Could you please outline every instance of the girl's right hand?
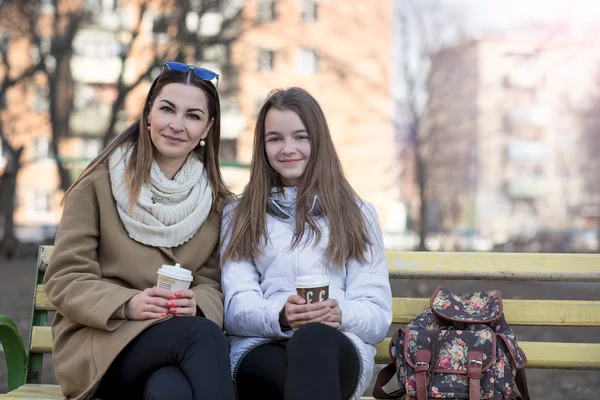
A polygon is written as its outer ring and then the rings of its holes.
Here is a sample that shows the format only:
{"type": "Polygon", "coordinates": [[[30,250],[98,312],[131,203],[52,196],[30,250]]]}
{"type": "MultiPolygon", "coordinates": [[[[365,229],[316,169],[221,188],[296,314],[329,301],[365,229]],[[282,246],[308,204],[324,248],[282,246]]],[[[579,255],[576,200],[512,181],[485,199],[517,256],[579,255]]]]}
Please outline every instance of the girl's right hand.
{"type": "Polygon", "coordinates": [[[165,317],[169,311],[168,302],[169,302],[171,293],[165,289],[156,287],[152,287],[145,290],[132,297],[125,305],[125,318],[132,320],[144,320],[165,317]]]}
{"type": "Polygon", "coordinates": [[[290,327],[294,330],[300,329],[300,327],[309,323],[317,323],[327,320],[331,315],[331,307],[325,302],[319,302],[307,304],[305,299],[298,295],[293,295],[288,297],[287,301],[280,315],[280,323],[290,327]]]}

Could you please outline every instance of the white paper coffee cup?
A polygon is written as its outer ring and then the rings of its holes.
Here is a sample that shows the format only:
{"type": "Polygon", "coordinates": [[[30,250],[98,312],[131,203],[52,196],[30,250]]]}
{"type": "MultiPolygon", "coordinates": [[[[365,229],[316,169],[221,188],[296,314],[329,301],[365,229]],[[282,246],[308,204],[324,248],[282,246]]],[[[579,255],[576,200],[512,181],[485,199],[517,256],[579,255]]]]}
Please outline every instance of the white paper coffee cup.
{"type": "Polygon", "coordinates": [[[308,304],[328,300],[329,296],[329,279],[327,275],[307,275],[296,277],[295,284],[298,294],[306,300],[308,304]]]}
{"type": "Polygon", "coordinates": [[[157,272],[158,276],[157,283],[157,287],[163,288],[172,292],[176,292],[180,290],[184,290],[189,288],[193,279],[191,271],[180,267],[180,263],[174,266],[165,264],[160,267],[157,272]]]}

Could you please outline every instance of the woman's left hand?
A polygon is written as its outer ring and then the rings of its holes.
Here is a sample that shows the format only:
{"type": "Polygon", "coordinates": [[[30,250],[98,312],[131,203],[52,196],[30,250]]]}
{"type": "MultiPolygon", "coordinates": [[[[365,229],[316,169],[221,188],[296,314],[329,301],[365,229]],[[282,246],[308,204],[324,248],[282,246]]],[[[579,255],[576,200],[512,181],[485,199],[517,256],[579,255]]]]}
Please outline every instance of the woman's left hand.
{"type": "Polygon", "coordinates": [[[337,300],[333,299],[326,300],[326,302],[329,303],[330,309],[330,317],[326,320],[321,322],[332,327],[338,329],[341,323],[342,319],[342,311],[337,300]]]}
{"type": "Polygon", "coordinates": [[[169,308],[169,312],[177,316],[197,316],[197,304],[195,300],[194,293],[191,289],[187,289],[185,290],[181,290],[171,295],[171,300],[167,303],[169,308]]]}

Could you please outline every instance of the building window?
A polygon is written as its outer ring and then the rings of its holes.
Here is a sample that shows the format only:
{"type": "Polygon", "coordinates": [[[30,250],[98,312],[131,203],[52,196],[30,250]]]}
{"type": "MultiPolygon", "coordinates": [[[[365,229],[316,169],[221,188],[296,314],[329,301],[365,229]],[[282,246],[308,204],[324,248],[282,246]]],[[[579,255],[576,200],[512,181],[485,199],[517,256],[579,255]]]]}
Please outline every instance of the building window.
{"type": "Polygon", "coordinates": [[[53,0],[41,0],[39,3],[39,10],[44,14],[50,14],[54,12],[54,4],[53,0]]]}
{"type": "Polygon", "coordinates": [[[263,49],[259,49],[258,60],[258,71],[274,71],[274,55],[275,55],[274,51],[263,49]]]}
{"type": "Polygon", "coordinates": [[[298,72],[303,75],[315,75],[318,71],[318,57],[315,50],[311,49],[300,49],[297,55],[296,63],[298,72]]]}
{"type": "Polygon", "coordinates": [[[275,20],[276,16],[276,4],[275,0],[259,0],[257,4],[257,22],[269,22],[275,20]]]}
{"type": "Polygon", "coordinates": [[[305,24],[311,24],[317,22],[317,18],[318,6],[317,1],[313,0],[305,0],[302,5],[302,22],[305,24]]]}
{"type": "Polygon", "coordinates": [[[37,160],[49,158],[51,154],[50,147],[50,143],[49,138],[45,137],[34,137],[32,144],[32,148],[31,152],[32,158],[37,160]]]}
{"type": "Polygon", "coordinates": [[[35,91],[32,102],[32,107],[34,112],[39,113],[45,113],[49,111],[49,88],[45,87],[36,86],[35,91]]]}
{"type": "Polygon", "coordinates": [[[220,142],[220,158],[225,161],[235,161],[237,158],[237,138],[228,138],[226,139],[222,138],[220,142]]]}
{"type": "Polygon", "coordinates": [[[33,196],[32,200],[33,200],[32,208],[34,212],[41,213],[47,213],[52,211],[52,200],[49,192],[45,191],[35,190],[33,192],[33,196]]]}
{"type": "Polygon", "coordinates": [[[88,159],[92,159],[96,157],[100,152],[102,148],[102,143],[100,139],[84,139],[82,145],[82,157],[88,159]]]}

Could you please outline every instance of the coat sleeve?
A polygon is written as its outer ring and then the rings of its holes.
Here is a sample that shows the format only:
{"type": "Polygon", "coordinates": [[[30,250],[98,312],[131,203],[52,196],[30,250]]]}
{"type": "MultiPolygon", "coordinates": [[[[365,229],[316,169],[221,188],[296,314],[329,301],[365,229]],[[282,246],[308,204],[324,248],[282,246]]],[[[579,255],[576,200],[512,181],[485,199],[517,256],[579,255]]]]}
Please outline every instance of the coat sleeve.
{"type": "Polygon", "coordinates": [[[112,331],[125,322],[120,313],[124,304],[140,291],[127,288],[102,280],[98,257],[99,227],[99,212],[91,183],[84,188],[85,192],[74,190],[68,195],[64,205],[63,214],[56,236],[54,250],[44,280],[44,288],[50,301],[63,316],[79,324],[104,330],[112,331]]]}
{"type": "Polygon", "coordinates": [[[346,267],[346,284],[345,299],[338,301],[342,312],[342,320],[339,330],[345,332],[351,332],[355,334],[365,343],[376,344],[384,339],[391,324],[392,316],[391,306],[392,298],[387,265],[383,245],[383,236],[377,220],[376,212],[371,205],[363,202],[361,207],[365,216],[370,239],[372,244],[366,252],[367,263],[362,264],[354,260],[348,260],[346,267]]]}
{"type": "MultiPolygon", "coordinates": [[[[248,260],[241,261],[228,261],[222,265],[222,283],[225,300],[224,304],[225,310],[225,329],[228,334],[239,336],[274,338],[285,338],[291,336],[291,331],[282,331],[279,321],[279,315],[287,300],[287,296],[279,296],[274,300],[264,298],[264,294],[259,283],[259,273],[253,262],[248,260]]],[[[221,229],[222,255],[231,237],[227,231],[230,219],[226,215],[230,214],[226,208],[221,229]]]]}
{"type": "Polygon", "coordinates": [[[194,293],[197,306],[201,313],[207,318],[215,322],[218,326],[222,327],[223,323],[223,295],[221,291],[221,273],[219,265],[219,247],[217,243],[209,260],[200,268],[195,273],[191,289],[194,293]]]}

